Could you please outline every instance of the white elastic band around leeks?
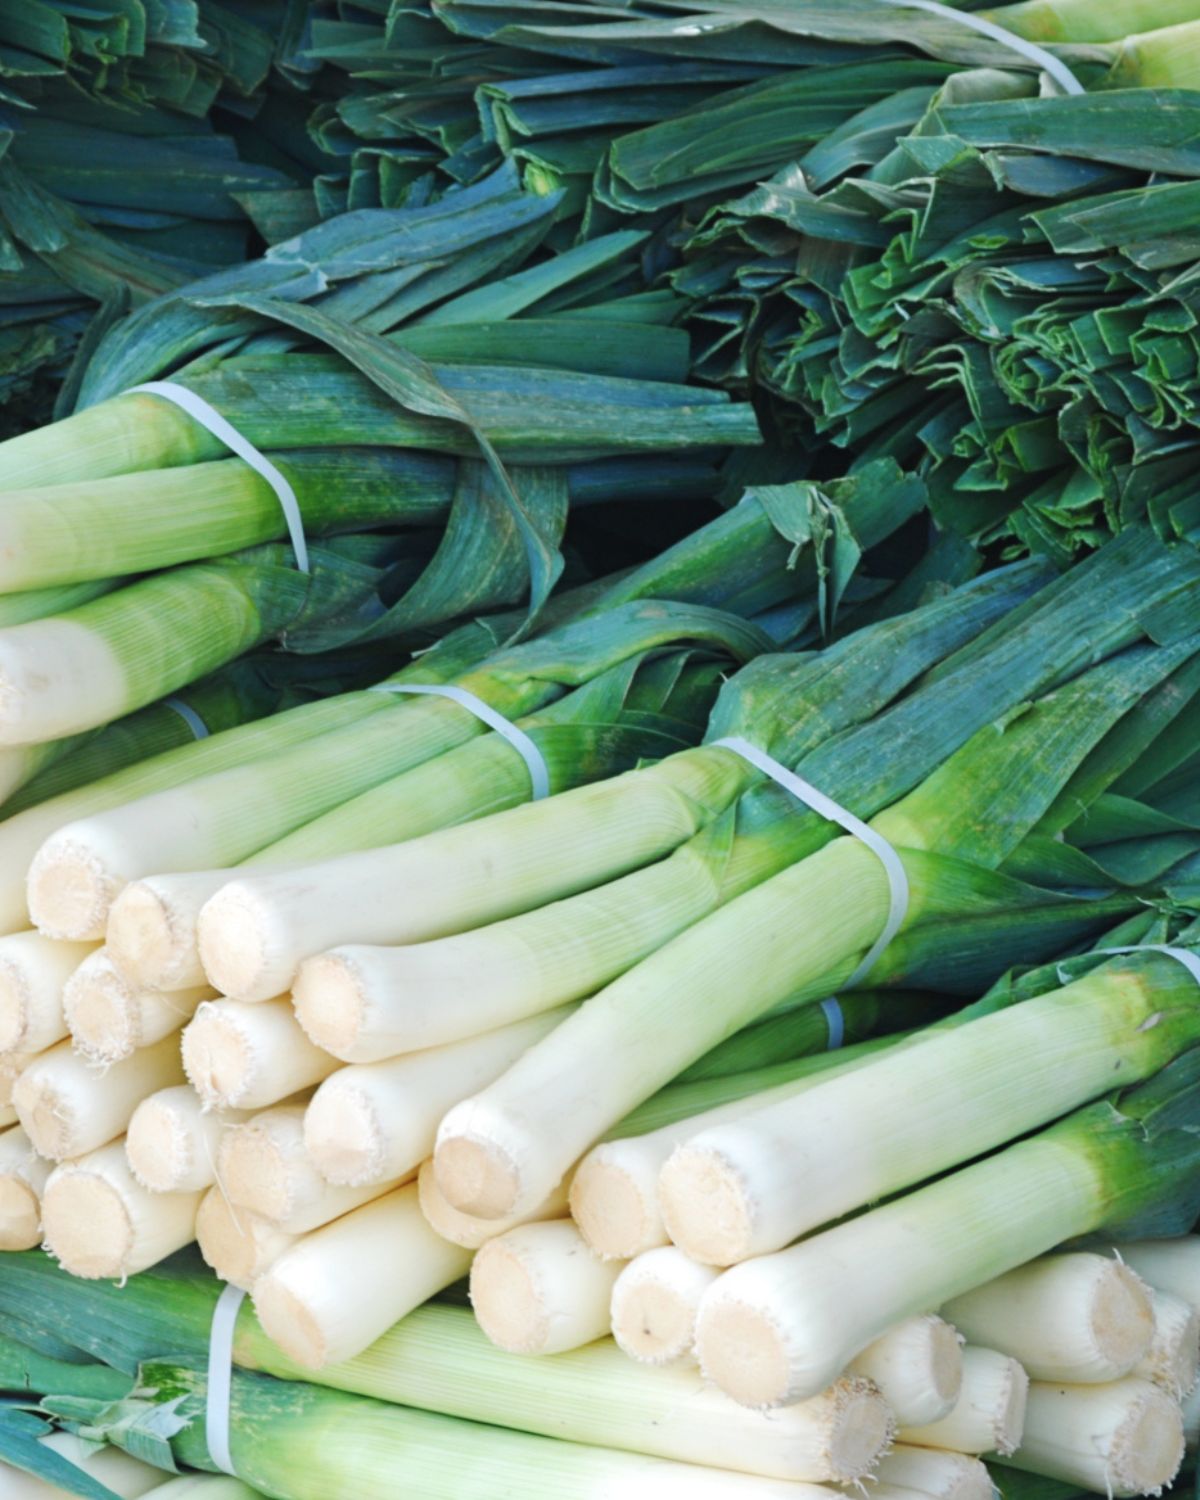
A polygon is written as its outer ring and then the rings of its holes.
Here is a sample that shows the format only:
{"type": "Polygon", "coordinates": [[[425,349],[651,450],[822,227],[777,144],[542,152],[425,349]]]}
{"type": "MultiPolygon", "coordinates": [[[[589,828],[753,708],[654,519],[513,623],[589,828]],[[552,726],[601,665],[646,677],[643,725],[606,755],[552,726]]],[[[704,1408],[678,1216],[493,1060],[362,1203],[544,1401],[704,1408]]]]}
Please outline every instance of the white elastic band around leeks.
{"type": "Polygon", "coordinates": [[[207,1370],[207,1386],[205,1440],[212,1461],[224,1473],[237,1478],[230,1447],[230,1412],[233,1366],[233,1341],[237,1317],[245,1295],[243,1290],[232,1285],[226,1285],[215,1306],[210,1331],[210,1340],[207,1370]]]}
{"type": "Polygon", "coordinates": [[[210,731],[199,714],[193,708],[178,697],[170,696],[161,700],[162,705],[176,713],[189,727],[197,741],[209,737],[210,731]]]}
{"type": "Polygon", "coordinates": [[[124,394],[145,393],[154,394],[175,404],[221,441],[239,458],[259,474],[273,489],[283,513],[298,571],[310,573],[308,550],[299,503],[291,484],[279,470],[224,417],[206,401],[188,388],[170,381],[155,381],[132,387],[124,394]]]}
{"type": "Polygon", "coordinates": [[[856,970],[845,982],[848,988],[860,983],[890,943],[904,921],[909,906],[909,884],[903,864],[891,844],[867,824],[765,752],[739,736],[711,742],[712,746],[731,749],[819,815],[837,824],[862,842],[882,863],[888,880],[890,897],[888,917],[879,935],[856,970]]]}
{"type": "Polygon", "coordinates": [[[425,685],[390,683],[382,683],[373,687],[368,691],[437,696],[444,697],[459,704],[508,741],[520,754],[529,771],[531,782],[531,800],[541,800],[549,796],[551,792],[548,767],[535,742],[516,725],[474,694],[465,689],[452,685],[425,685]]]}
{"type": "Polygon", "coordinates": [[[1054,79],[1066,94],[1081,95],[1087,91],[1064,62],[1044,48],[1007,30],[994,22],[973,13],[957,10],[936,0],[879,0],[880,3],[903,9],[920,9],[958,23],[999,43],[1036,64],[1054,79]]]}
{"type": "Polygon", "coordinates": [[[838,997],[832,996],[822,1001],[820,1007],[825,1016],[828,1029],[827,1051],[840,1050],[844,1043],[845,1029],[844,1014],[838,997]]]}

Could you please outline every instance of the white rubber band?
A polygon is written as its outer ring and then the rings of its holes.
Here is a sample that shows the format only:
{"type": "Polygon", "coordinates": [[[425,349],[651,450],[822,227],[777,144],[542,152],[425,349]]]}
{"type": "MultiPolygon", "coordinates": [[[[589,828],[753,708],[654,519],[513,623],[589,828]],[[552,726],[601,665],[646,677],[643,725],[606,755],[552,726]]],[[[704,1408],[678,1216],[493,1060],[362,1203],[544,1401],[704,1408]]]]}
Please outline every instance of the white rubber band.
{"type": "Polygon", "coordinates": [[[837,824],[862,842],[882,862],[888,880],[890,895],[889,914],[882,930],[856,970],[845,982],[848,988],[860,983],[898,931],[907,913],[909,902],[909,886],[904,866],[892,845],[868,825],[768,754],[741,737],[731,737],[711,742],[712,746],[730,748],[819,815],[837,824]]]}
{"type": "Polygon", "coordinates": [[[160,396],[176,405],[204,427],[261,476],[274,491],[283,513],[298,570],[306,574],[310,572],[308,552],[300,507],[292,486],[281,472],[213,407],[202,398],[187,388],[170,381],[155,381],[132,387],[125,394],[144,392],[160,396]]]}
{"type": "Polygon", "coordinates": [[[239,1310],[246,1294],[243,1290],[227,1284],[215,1305],[210,1332],[210,1341],[207,1371],[207,1390],[205,1438],[210,1457],[216,1466],[229,1476],[236,1477],[230,1447],[230,1408],[232,1385],[234,1331],[239,1310]]]}
{"type": "Polygon", "coordinates": [[[162,705],[173,711],[188,725],[197,741],[205,739],[210,736],[210,731],[198,713],[182,700],[177,697],[171,696],[161,700],[162,705]]]}
{"type": "Polygon", "coordinates": [[[820,1006],[826,1018],[828,1029],[827,1051],[840,1050],[843,1045],[845,1033],[844,1014],[838,998],[834,996],[821,1001],[820,1006]]]}
{"type": "Polygon", "coordinates": [[[1064,62],[1039,45],[1015,34],[979,15],[954,9],[935,0],[879,0],[879,2],[897,8],[920,9],[956,22],[993,40],[1035,63],[1055,80],[1067,95],[1082,95],[1087,91],[1064,62]]]}
{"type": "Polygon", "coordinates": [[[549,796],[551,792],[548,767],[535,742],[512,722],[468,690],[452,685],[423,685],[392,683],[381,683],[367,690],[381,692],[441,696],[459,704],[507,740],[521,755],[529,771],[531,782],[531,800],[541,800],[549,796]]]}
{"type": "Polygon", "coordinates": [[[1175,959],[1186,967],[1196,982],[1200,985],[1200,956],[1190,950],[1169,945],[1153,944],[1143,944],[1088,950],[1098,954],[1123,954],[1143,952],[1159,952],[1175,959]]]}

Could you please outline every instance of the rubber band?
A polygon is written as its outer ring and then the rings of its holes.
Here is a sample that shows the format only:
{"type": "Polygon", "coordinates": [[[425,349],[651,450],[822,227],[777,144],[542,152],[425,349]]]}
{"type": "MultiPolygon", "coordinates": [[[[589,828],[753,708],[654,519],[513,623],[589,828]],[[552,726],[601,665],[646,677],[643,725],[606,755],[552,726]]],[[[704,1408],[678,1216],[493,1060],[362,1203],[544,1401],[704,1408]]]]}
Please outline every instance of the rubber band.
{"type": "Polygon", "coordinates": [[[206,401],[188,388],[169,381],[155,381],[132,387],[124,394],[147,393],[157,395],[175,404],[221,441],[239,458],[265,479],[274,492],[282,510],[298,570],[307,575],[310,571],[308,550],[299,503],[293,488],[283,474],[223,416],[206,401]]]}
{"type": "Polygon", "coordinates": [[[230,1449],[230,1413],[233,1365],[233,1340],[238,1313],[246,1294],[243,1290],[232,1285],[226,1285],[215,1306],[211,1325],[208,1364],[205,1438],[210,1457],[220,1471],[237,1478],[230,1449]]]}
{"type": "Polygon", "coordinates": [[[1200,956],[1191,950],[1170,945],[1156,944],[1142,944],[1089,950],[1089,953],[1104,954],[1123,954],[1143,952],[1159,952],[1175,959],[1186,967],[1196,982],[1200,985],[1200,956]]]}
{"type": "Polygon", "coordinates": [[[458,703],[507,740],[521,755],[529,771],[532,787],[531,800],[536,801],[550,796],[551,791],[548,767],[535,742],[512,722],[468,690],[452,685],[424,685],[393,683],[381,683],[367,691],[440,696],[458,703]]]}
{"type": "Polygon", "coordinates": [[[1067,95],[1082,95],[1087,91],[1064,62],[1046,49],[1011,32],[978,14],[957,10],[936,0],[878,0],[883,4],[898,8],[920,9],[960,24],[999,43],[1036,64],[1053,78],[1067,95]]]}
{"type": "Polygon", "coordinates": [[[181,699],[172,695],[161,700],[162,705],[173,711],[188,725],[197,741],[202,740],[210,736],[210,731],[198,713],[181,699]]]}
{"type": "Polygon", "coordinates": [[[825,1016],[828,1028],[828,1038],[826,1051],[840,1050],[844,1043],[845,1031],[844,1014],[838,997],[833,996],[820,1001],[820,1007],[825,1016]]]}
{"type": "Polygon", "coordinates": [[[762,750],[740,737],[732,737],[710,742],[713,746],[731,749],[819,815],[837,824],[864,844],[882,863],[888,880],[890,896],[888,916],[881,932],[855,971],[845,982],[848,988],[860,983],[890,943],[904,921],[909,906],[909,884],[903,864],[892,845],[867,824],[762,750]]]}

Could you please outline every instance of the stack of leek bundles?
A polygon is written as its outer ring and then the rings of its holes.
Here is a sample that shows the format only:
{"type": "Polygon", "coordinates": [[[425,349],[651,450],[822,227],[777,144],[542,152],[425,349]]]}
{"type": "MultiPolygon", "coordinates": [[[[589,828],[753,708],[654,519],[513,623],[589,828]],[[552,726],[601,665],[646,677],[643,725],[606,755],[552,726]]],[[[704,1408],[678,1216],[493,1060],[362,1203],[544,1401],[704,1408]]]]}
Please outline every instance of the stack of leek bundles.
{"type": "MultiPolygon", "coordinates": [[[[1200,673],[1194,622],[1200,563],[1134,527],[1061,579],[1027,561],[905,607],[907,588],[860,607],[863,624],[820,653],[780,654],[751,622],[700,604],[637,604],[639,579],[722,577],[720,543],[735,525],[762,550],[762,618],[805,618],[822,587],[811,538],[793,571],[760,493],[628,580],[588,593],[576,619],[484,656],[472,625],[404,671],[437,667],[513,716],[545,753],[554,795],[532,803],[530,770],[511,744],[447,701],[360,692],[315,707],[358,705],[354,753],[336,718],[280,755],[136,794],[139,768],[30,808],[0,827],[28,891],[14,890],[0,1005],[17,1124],[3,1136],[6,1244],[47,1244],[75,1282],[36,1257],[6,1259],[0,1306],[29,1305],[33,1278],[105,1306],[129,1333],[133,1289],[198,1287],[197,1353],[217,1283],[136,1276],[195,1240],[219,1275],[251,1290],[270,1371],[332,1380],[376,1340],[419,1340],[401,1383],[349,1388],[420,1406],[421,1412],[338,1404],[330,1419],[379,1424],[432,1496],[463,1494],[463,1470],[436,1461],[448,1444],[501,1443],[513,1464],[554,1463],[563,1495],[675,1483],[681,1493],[795,1494],[796,1483],[853,1481],[873,1472],[899,1425],[906,1446],[878,1471],[887,1483],[919,1489],[907,1450],[951,1415],[972,1366],[938,1307],[1081,1233],[1141,1231],[1140,1213],[1191,1202],[1190,1053],[1200,1021],[1193,980],[1177,959],[1145,949],[1060,986],[1058,977],[1011,981],[971,1011],[937,1020],[1015,964],[1039,963],[1085,942],[1121,947],[1157,940],[1162,893],[1183,900],[1194,843],[1182,825],[1200,673]],[[887,1238],[887,1206],[825,1232],[880,1234],[896,1276],[851,1283],[809,1331],[809,1364],[758,1347],[772,1318],[724,1291],[798,1236],[904,1190],[894,1213],[929,1213],[907,1261],[887,1238]],[[769,1237],[691,1244],[689,1225],[737,1224],[709,1203],[721,1176],[703,1164],[688,1177],[689,1142],[769,1111],[811,1108],[823,1123],[786,1139],[818,1139],[824,1196],[796,1195],[786,1173],[815,1170],[772,1146],[769,1237]],[[875,854],[793,800],[722,739],[740,735],[869,818],[900,853],[910,893],[905,921],[868,975],[854,976],[888,919],[889,885],[875,854]],[[982,1171],[976,1234],[938,1237],[951,1185],[982,1171]],[[971,1058],[1011,1056],[980,1110],[971,1058]],[[474,1311],[425,1303],[470,1272],[474,1311]],[[634,1362],[686,1356],[695,1336],[715,1392],[694,1368],[634,1362]],[[579,745],[591,745],[599,779],[578,786],[579,745]],[[1112,850],[1124,842],[1145,851],[1129,879],[1112,850]],[[544,1436],[502,1440],[463,1417],[544,1436]],[[889,1373],[914,1361],[922,1372],[908,1390],[889,1373]],[[548,1398],[576,1379],[579,1403],[548,1398]],[[665,1184],[682,1173],[678,1218],[665,1184]]],[[[317,1495],[318,1468],[287,1478],[247,1451],[239,1475],[271,1495],[317,1495]]],[[[202,1399],[194,1370],[145,1378],[135,1402],[202,1399]]],[[[1166,1458],[1138,1439],[1122,1494],[1153,1487],[1166,1458]]],[[[89,1413],[88,1433],[124,1432],[151,1413],[138,1406],[89,1413]]],[[[234,1434],[273,1389],[236,1379],[234,1434]]],[[[311,1427],[327,1394],[300,1386],[288,1399],[311,1427]]],[[[180,1456],[204,1467],[203,1424],[190,1424],[180,1456]]],[[[975,1455],[995,1445],[943,1433],[942,1448],[975,1455]]],[[[1057,1473],[1027,1442],[1028,1467],[1057,1473]]],[[[978,1467],[950,1465],[969,1489],[978,1467]]]]}

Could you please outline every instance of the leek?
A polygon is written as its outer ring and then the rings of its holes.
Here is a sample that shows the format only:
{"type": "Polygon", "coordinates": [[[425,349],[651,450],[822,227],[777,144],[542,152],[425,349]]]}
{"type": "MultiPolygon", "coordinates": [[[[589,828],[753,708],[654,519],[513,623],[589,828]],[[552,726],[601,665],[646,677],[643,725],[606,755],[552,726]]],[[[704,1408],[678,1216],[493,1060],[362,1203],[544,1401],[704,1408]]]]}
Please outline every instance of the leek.
{"type": "Polygon", "coordinates": [[[968,1344],[963,1353],[962,1381],[956,1405],[942,1419],[924,1426],[901,1428],[901,1439],[912,1444],[971,1454],[994,1453],[1009,1456],[1018,1449],[1023,1435],[1029,1379],[1020,1362],[993,1350],[968,1344]]]}

